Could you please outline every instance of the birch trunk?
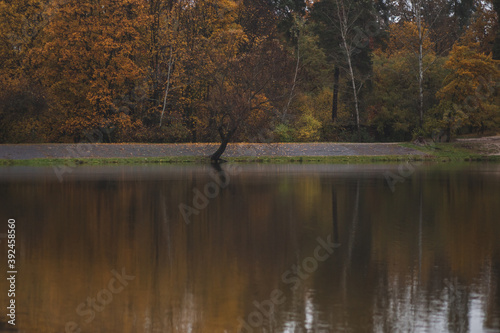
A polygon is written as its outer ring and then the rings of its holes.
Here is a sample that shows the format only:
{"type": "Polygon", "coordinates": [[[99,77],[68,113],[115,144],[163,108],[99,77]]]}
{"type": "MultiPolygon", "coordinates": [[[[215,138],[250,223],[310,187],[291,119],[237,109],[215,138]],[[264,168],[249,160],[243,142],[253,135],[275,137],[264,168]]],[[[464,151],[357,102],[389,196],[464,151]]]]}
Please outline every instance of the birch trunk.
{"type": "Polygon", "coordinates": [[[350,53],[347,57],[352,86],[354,99],[355,108],[356,124],[356,125],[358,136],[358,141],[361,141],[360,122],[359,109],[359,105],[357,93],[357,89],[355,79],[355,77],[352,65],[350,53]]]}
{"type": "Polygon", "coordinates": [[[419,105],[420,127],[424,126],[423,125],[424,98],[423,87],[424,74],[423,59],[423,46],[424,40],[422,23],[421,10],[421,1],[416,1],[415,5],[416,7],[417,24],[419,39],[418,67],[419,72],[418,74],[419,96],[419,105]]]}
{"type": "Polygon", "coordinates": [[[167,81],[167,85],[164,98],[163,105],[162,113],[161,114],[159,126],[161,127],[162,126],[162,122],[164,115],[166,107],[166,104],[170,86],[170,79],[173,63],[173,48],[171,44],[170,49],[170,55],[168,65],[167,81]]]}
{"type": "Polygon", "coordinates": [[[283,113],[282,120],[284,122],[294,95],[293,95],[296,85],[298,74],[300,62],[300,46],[298,41],[297,43],[297,58],[295,72],[293,81],[293,85],[292,85],[289,98],[286,106],[283,113]]]}
{"type": "Polygon", "coordinates": [[[358,93],[352,61],[352,51],[348,43],[347,39],[348,29],[349,29],[348,20],[344,4],[344,1],[337,0],[337,12],[338,16],[341,35],[344,51],[345,49],[347,63],[353,91],[354,103],[355,109],[356,125],[358,137],[358,141],[361,141],[360,122],[359,108],[358,93]]]}

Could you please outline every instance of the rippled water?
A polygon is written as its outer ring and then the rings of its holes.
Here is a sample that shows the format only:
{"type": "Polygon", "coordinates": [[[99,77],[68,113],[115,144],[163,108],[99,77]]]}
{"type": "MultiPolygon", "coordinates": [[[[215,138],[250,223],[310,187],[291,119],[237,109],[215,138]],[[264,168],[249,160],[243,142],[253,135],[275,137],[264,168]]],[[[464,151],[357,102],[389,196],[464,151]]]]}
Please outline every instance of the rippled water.
{"type": "MultiPolygon", "coordinates": [[[[500,332],[500,165],[473,164],[432,166],[390,165],[255,165],[237,166],[226,164],[219,170],[205,166],[80,167],[67,171],[59,180],[52,168],[0,168],[0,233],[6,233],[8,218],[16,219],[17,257],[16,328],[21,332],[114,332],[487,332],[500,332]]],[[[6,307],[8,285],[5,278],[0,283],[0,304],[6,307]]],[[[7,248],[4,236],[0,244],[3,259],[7,248]]],[[[10,327],[4,314],[0,328],[10,327]]]]}

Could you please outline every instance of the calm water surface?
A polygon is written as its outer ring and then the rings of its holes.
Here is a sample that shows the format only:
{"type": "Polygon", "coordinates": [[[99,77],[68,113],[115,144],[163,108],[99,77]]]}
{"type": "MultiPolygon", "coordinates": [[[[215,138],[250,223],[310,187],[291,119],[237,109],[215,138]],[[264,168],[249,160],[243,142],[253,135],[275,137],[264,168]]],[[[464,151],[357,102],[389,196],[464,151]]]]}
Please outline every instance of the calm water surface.
{"type": "MultiPolygon", "coordinates": [[[[52,168],[0,168],[0,233],[6,233],[8,218],[16,218],[17,255],[16,328],[21,332],[324,332],[500,332],[500,165],[453,165],[409,167],[405,165],[348,166],[336,165],[252,165],[236,167],[227,163],[219,170],[204,166],[80,167],[58,179],[52,168]]],[[[8,286],[4,262],[0,284],[0,303],[5,312],[8,286]]],[[[0,238],[1,259],[7,254],[6,238],[0,238]]],[[[8,326],[2,313],[0,331],[8,326]]]]}

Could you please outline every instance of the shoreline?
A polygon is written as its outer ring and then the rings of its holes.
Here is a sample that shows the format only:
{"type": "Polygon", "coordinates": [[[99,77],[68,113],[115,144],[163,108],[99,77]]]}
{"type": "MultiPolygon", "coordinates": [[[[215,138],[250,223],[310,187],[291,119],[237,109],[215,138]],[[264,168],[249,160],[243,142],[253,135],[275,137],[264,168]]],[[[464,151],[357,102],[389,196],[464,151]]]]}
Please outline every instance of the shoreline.
{"type": "MultiPolygon", "coordinates": [[[[458,162],[481,161],[500,162],[500,155],[485,154],[481,149],[472,149],[459,142],[419,146],[409,143],[279,143],[261,144],[231,143],[222,157],[225,161],[235,163],[326,163],[349,164],[385,163],[396,163],[414,161],[443,162],[458,162]]],[[[73,166],[80,165],[145,164],[205,164],[210,163],[208,156],[218,147],[218,143],[210,143],[202,144],[193,144],[18,144],[8,144],[0,145],[0,166],[42,166],[65,165],[73,166]]]]}

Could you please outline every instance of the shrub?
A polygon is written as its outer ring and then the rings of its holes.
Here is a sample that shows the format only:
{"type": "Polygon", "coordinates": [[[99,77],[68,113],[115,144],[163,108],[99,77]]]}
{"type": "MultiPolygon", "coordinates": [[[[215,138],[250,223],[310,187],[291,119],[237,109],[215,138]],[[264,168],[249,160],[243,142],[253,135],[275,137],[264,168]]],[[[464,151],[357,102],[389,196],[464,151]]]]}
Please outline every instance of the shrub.
{"type": "Polygon", "coordinates": [[[294,130],[289,126],[283,123],[277,125],[274,131],[276,139],[276,141],[281,142],[293,142],[294,140],[294,130]]]}

